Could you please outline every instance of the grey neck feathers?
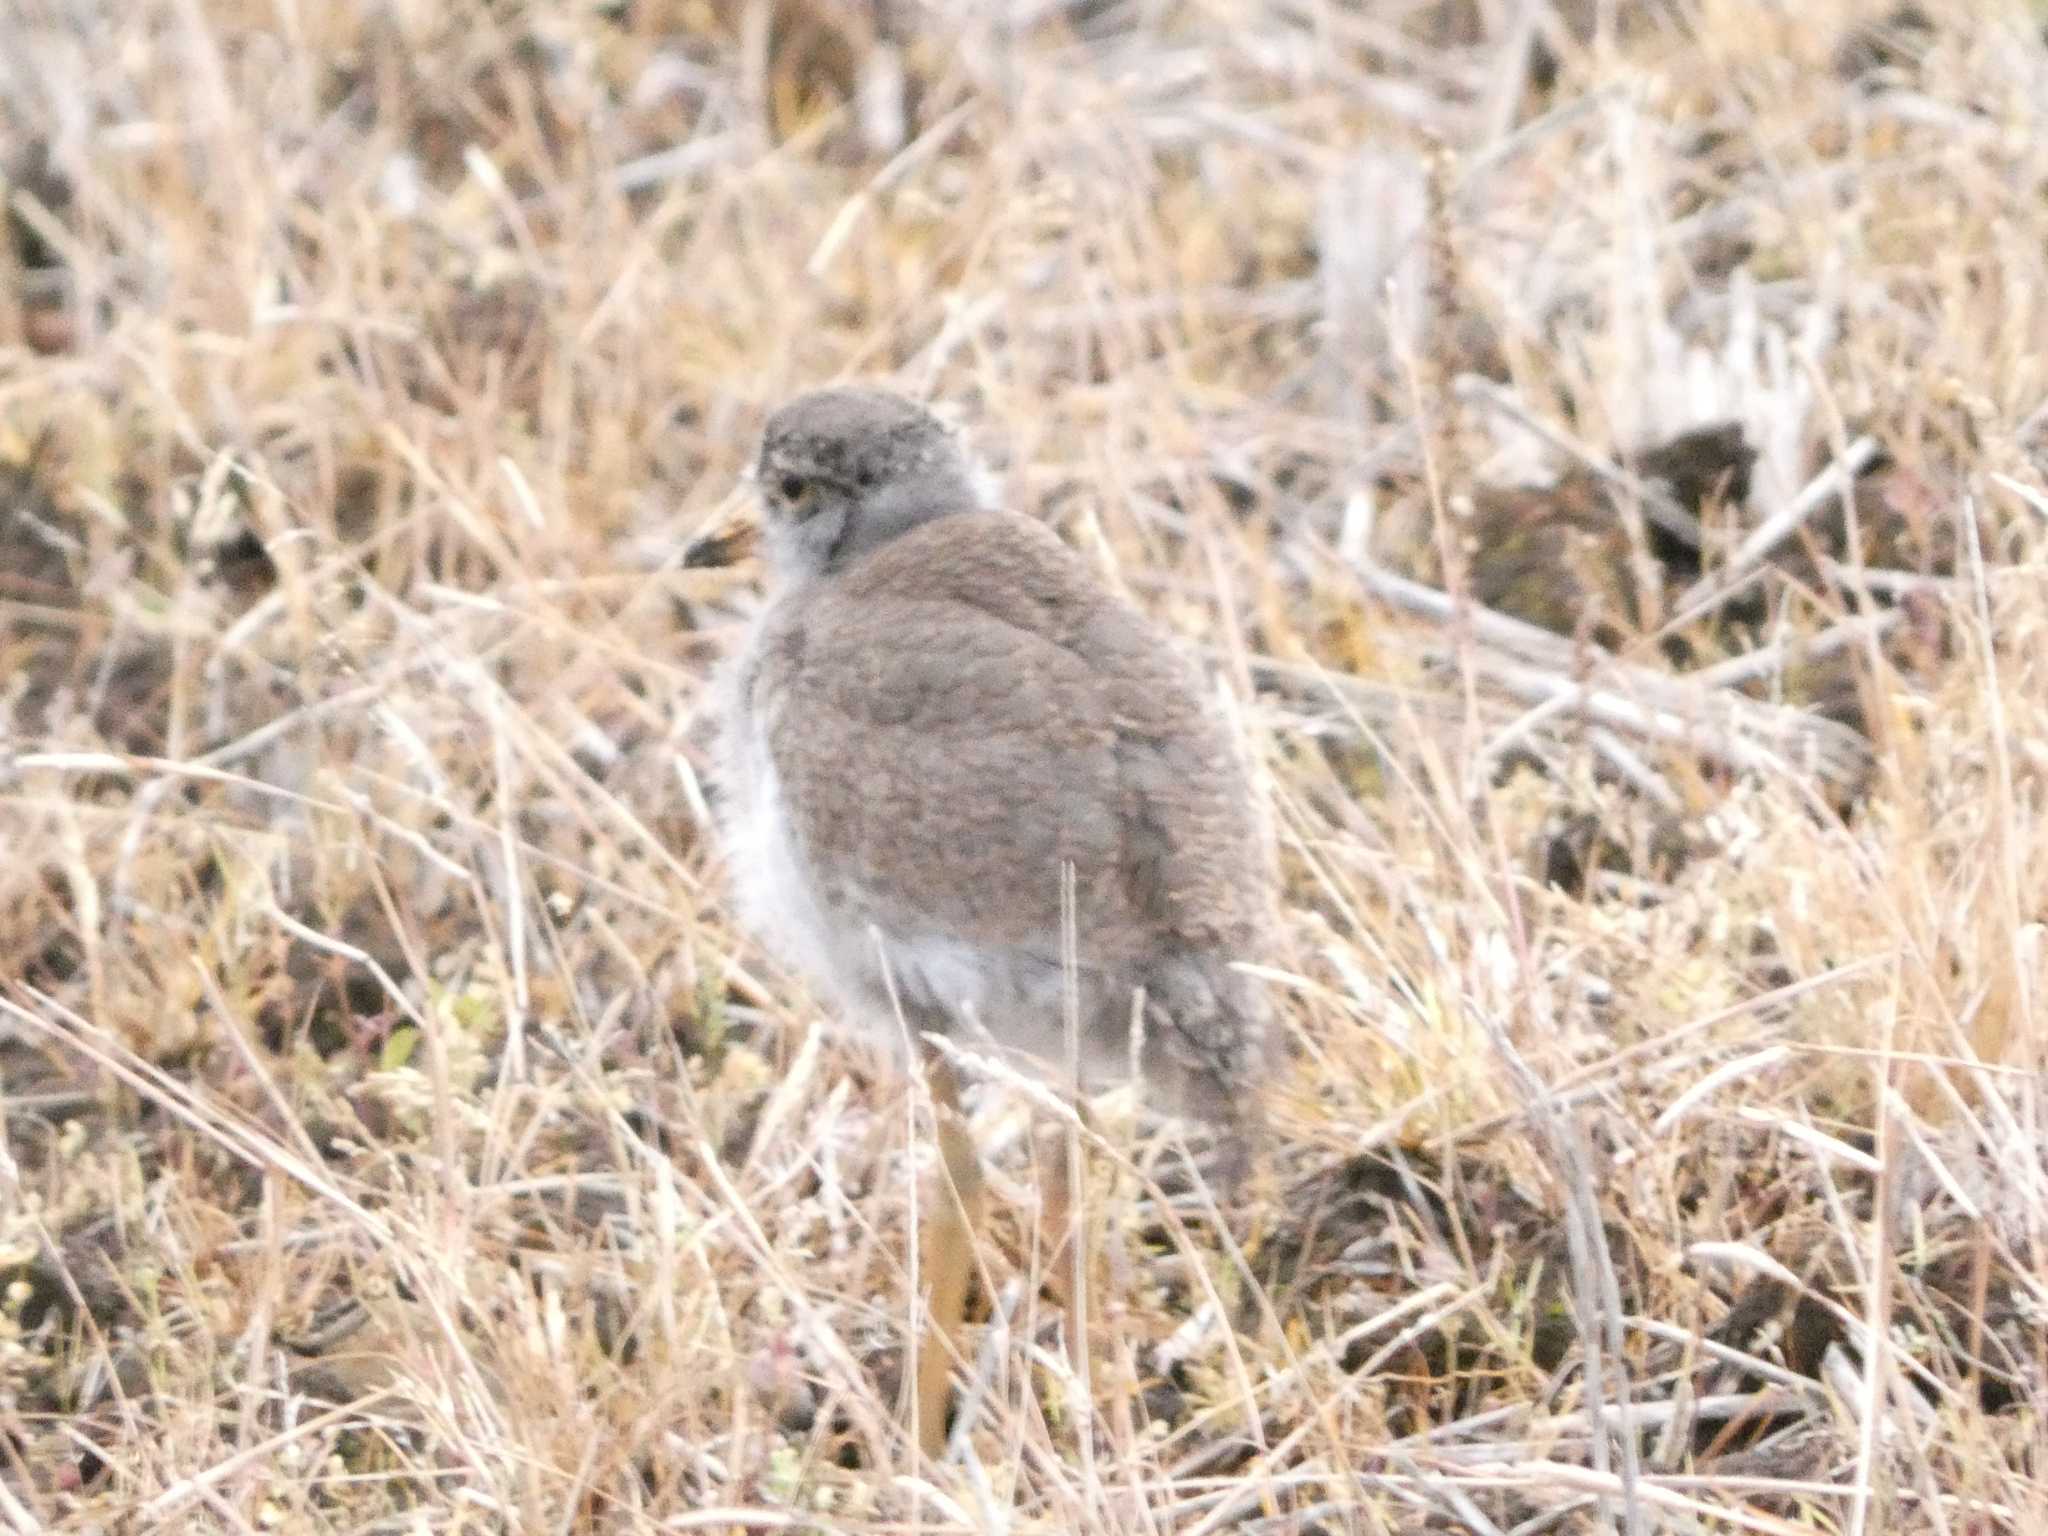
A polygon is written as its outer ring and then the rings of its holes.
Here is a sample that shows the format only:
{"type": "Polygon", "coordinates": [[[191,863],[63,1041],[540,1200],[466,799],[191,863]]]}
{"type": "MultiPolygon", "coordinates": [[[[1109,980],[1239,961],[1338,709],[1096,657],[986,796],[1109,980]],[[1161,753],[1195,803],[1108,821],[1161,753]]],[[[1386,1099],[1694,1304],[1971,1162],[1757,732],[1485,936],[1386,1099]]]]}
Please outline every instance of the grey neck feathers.
{"type": "Polygon", "coordinates": [[[776,570],[785,582],[803,582],[836,572],[914,528],[944,516],[979,509],[979,497],[963,466],[935,466],[852,497],[836,495],[802,524],[782,529],[769,550],[776,570]]]}

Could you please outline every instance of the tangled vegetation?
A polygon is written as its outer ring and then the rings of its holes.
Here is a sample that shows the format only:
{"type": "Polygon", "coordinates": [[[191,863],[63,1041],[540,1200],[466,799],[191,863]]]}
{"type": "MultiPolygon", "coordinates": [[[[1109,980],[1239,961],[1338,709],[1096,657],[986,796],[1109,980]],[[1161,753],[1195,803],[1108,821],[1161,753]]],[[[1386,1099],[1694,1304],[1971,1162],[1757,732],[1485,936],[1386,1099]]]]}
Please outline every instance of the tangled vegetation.
{"type": "Polygon", "coordinates": [[[2048,44],[2024,5],[1450,0],[615,0],[611,3],[11,0],[0,49],[0,1531],[477,1532],[2029,1533],[2048,1529],[2048,132],[2048,44]],[[707,825],[705,681],[756,597],[751,572],[685,569],[683,549],[732,509],[763,411],[798,388],[880,374],[953,410],[1015,507],[1046,519],[1203,658],[1258,763],[1288,882],[1284,946],[1266,965],[1292,1045],[1246,1207],[1219,1212],[1167,1124],[1110,1100],[1085,1134],[1095,1305],[1085,1351],[1041,1295],[1031,1137],[1064,1111],[999,1074],[968,1096],[1001,1206],[946,1459],[922,1460],[894,1419],[926,1103],[733,930],[707,825]]]}

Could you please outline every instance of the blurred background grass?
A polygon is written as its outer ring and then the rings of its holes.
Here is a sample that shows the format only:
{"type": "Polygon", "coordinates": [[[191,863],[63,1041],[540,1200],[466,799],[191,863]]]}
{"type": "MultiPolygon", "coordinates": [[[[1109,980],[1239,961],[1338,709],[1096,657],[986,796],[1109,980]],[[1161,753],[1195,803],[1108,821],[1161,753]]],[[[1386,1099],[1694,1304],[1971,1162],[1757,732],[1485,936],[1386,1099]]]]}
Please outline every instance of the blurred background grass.
{"type": "MultiPolygon", "coordinates": [[[[1114,1531],[2037,1530],[2044,1521],[2048,1195],[2043,1109],[2044,475],[2048,51],[2029,7],[1244,0],[333,5],[14,0],[0,33],[0,1521],[21,1529],[1114,1531]],[[889,1418],[906,1325],[907,1088],[731,931],[705,827],[703,682],[754,598],[748,573],[683,572],[685,543],[728,511],[765,409],[803,386],[880,374],[954,412],[1014,507],[1046,519],[1209,662],[1260,763],[1290,884],[1286,951],[1269,959],[1295,1048],[1274,1104],[1281,1145],[1234,1257],[1149,1120],[1112,1117],[1091,1190],[1108,1309],[1079,1376],[1020,1251],[991,1267],[952,1460],[920,1466],[889,1418]]],[[[994,1081],[971,1099],[1010,1207],[1035,1200],[1017,1086],[994,1081]]]]}

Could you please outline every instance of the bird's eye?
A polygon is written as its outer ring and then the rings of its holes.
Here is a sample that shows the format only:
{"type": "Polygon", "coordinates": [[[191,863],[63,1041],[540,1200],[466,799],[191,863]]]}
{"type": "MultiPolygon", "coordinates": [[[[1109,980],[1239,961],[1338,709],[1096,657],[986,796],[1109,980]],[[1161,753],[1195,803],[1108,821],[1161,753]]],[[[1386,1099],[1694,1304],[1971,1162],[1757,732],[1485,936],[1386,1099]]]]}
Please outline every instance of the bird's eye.
{"type": "Polygon", "coordinates": [[[789,474],[782,477],[779,488],[783,497],[787,500],[794,501],[800,499],[807,488],[805,480],[800,476],[789,474]]]}

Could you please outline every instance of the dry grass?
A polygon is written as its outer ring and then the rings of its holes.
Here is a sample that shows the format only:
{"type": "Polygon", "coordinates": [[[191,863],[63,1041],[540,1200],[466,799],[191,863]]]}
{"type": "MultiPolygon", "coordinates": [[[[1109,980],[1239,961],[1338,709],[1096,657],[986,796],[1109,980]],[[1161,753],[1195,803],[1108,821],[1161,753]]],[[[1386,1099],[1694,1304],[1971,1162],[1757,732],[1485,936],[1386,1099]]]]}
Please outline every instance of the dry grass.
{"type": "MultiPolygon", "coordinates": [[[[1845,1],[1669,0],[1606,26],[1579,4],[1163,0],[989,4],[264,4],[242,0],[14,0],[0,26],[0,1014],[0,1529],[63,1531],[1921,1532],[1976,1536],[2048,1530],[2048,622],[2042,434],[2048,427],[2048,50],[2020,8],[1943,5],[1883,29],[1845,1]],[[887,373],[958,407],[1018,507],[1044,516],[1213,662],[1271,789],[1290,887],[1285,952],[1269,958],[1297,1051],[1274,1095],[1278,1145],[1254,1203],[1220,1221],[1160,1127],[1111,1112],[1088,1168],[1100,1274],[1092,1349],[1070,1352],[1008,1216],[949,1459],[922,1464],[893,1421],[919,1101],[728,927],[699,788],[705,675],[751,599],[747,574],[683,572],[679,551],[731,496],[766,405],[842,372],[887,373]],[[1796,504],[1790,539],[1742,552],[1744,535],[1796,504]]],[[[1021,1085],[991,1080],[971,1099],[1007,1205],[1036,1200],[1021,1085]]]]}

